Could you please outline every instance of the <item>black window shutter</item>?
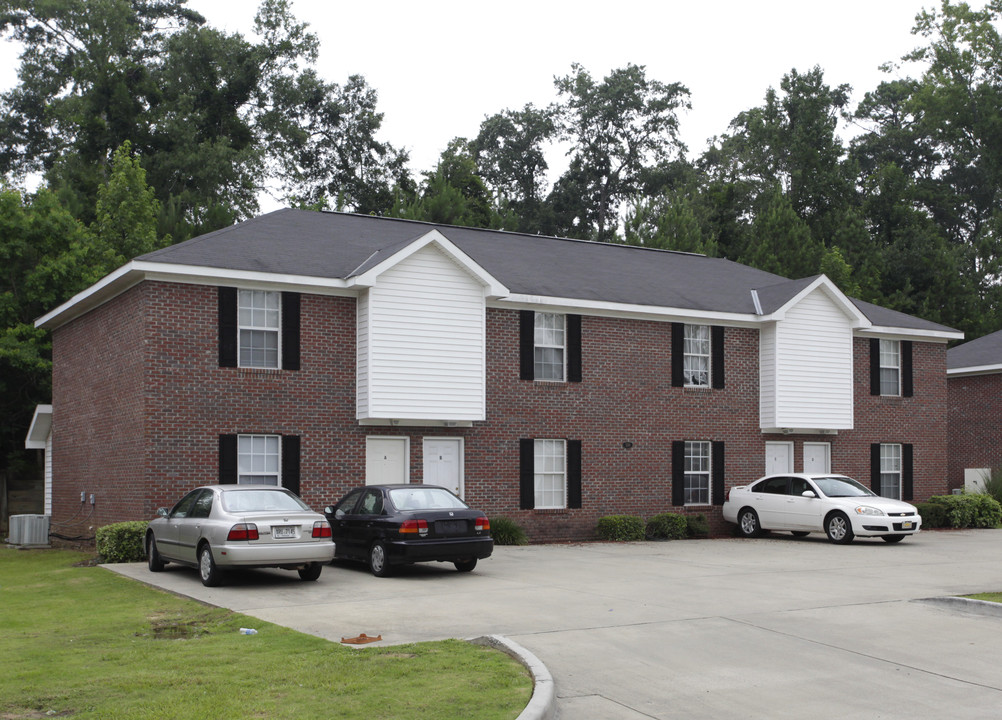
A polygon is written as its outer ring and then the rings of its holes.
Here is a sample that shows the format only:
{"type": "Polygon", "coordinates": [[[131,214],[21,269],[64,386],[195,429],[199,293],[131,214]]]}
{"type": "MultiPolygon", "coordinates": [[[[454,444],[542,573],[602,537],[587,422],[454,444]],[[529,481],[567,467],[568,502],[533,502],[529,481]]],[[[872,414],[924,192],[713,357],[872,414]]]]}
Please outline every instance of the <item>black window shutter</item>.
{"type": "Polygon", "coordinates": [[[672,379],[671,383],[673,387],[682,387],[684,384],[684,324],[680,323],[672,323],[671,355],[672,371],[672,379]]]}
{"type": "Polygon", "coordinates": [[[535,312],[530,310],[524,310],[519,312],[520,322],[520,380],[534,380],[534,362],[535,312]]]}
{"type": "Polygon", "coordinates": [[[237,367],[237,289],[232,287],[218,287],[218,320],[219,342],[219,367],[237,367]]]}
{"type": "Polygon", "coordinates": [[[237,454],[237,434],[221,434],[219,437],[219,484],[236,484],[238,471],[237,454]]]}
{"type": "Polygon", "coordinates": [[[685,441],[672,441],[672,505],[679,507],[685,505],[684,469],[685,455],[685,441]]]}
{"type": "Polygon", "coordinates": [[[520,509],[532,509],[534,505],[534,439],[520,439],[520,509]]]}
{"type": "Polygon", "coordinates": [[[721,389],[725,388],[724,363],[724,327],[720,326],[711,326],[711,355],[712,377],[712,388],[721,389]]]}
{"type": "Polygon", "coordinates": [[[282,356],[281,365],[283,369],[296,371],[300,369],[300,294],[295,292],[282,292],[281,298],[282,306],[282,356]]]}
{"type": "Polygon", "coordinates": [[[912,351],[912,341],[903,341],[900,343],[901,359],[902,387],[902,395],[905,397],[913,397],[913,374],[912,351]]]}
{"type": "Polygon", "coordinates": [[[880,477],[881,443],[872,443],[871,448],[871,488],[875,493],[879,495],[881,486],[880,477]]]}
{"type": "Polygon", "coordinates": [[[282,436],[282,486],[296,494],[300,495],[300,436],[296,435],[282,436]]]}
{"type": "Polygon", "coordinates": [[[567,460],[567,508],[582,508],[582,475],[581,471],[582,449],[582,442],[578,440],[566,440],[567,460]]]}
{"type": "Polygon", "coordinates": [[[582,376],[581,316],[576,314],[567,314],[566,321],[567,369],[569,382],[581,382],[582,376]]]}
{"type": "Polygon", "coordinates": [[[881,395],[880,380],[880,340],[873,337],[870,341],[870,395],[881,395]]]}
{"type": "Polygon", "coordinates": [[[711,461],[712,469],[712,503],[718,506],[722,506],[725,499],[725,444],[722,442],[713,442],[711,447],[712,457],[711,461]]]}
{"type": "Polygon", "coordinates": [[[914,494],[913,465],[913,444],[902,444],[902,500],[909,501],[913,500],[914,494]]]}

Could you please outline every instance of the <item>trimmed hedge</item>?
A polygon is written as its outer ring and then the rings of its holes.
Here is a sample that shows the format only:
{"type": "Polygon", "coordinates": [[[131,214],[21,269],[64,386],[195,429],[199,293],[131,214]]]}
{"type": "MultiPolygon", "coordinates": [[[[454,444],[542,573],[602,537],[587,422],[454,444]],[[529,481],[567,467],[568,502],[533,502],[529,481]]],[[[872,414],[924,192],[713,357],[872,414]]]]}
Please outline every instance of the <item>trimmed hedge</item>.
{"type": "Polygon", "coordinates": [[[612,541],[636,541],[645,539],[645,525],[641,517],[629,515],[613,515],[600,518],[598,522],[597,532],[600,539],[612,541]]]}
{"type": "Polygon", "coordinates": [[[662,513],[651,518],[646,524],[646,539],[662,540],[685,539],[688,534],[688,523],[686,517],[675,513],[662,513]]]}
{"type": "Polygon", "coordinates": [[[495,545],[507,545],[520,546],[529,544],[528,538],[524,529],[520,525],[510,518],[502,516],[496,518],[490,519],[490,531],[495,545]]]}
{"type": "Polygon", "coordinates": [[[144,543],[145,534],[148,527],[148,521],[130,521],[112,524],[98,528],[95,534],[96,548],[104,563],[111,563],[140,562],[146,559],[144,543]]]}
{"type": "Polygon", "coordinates": [[[936,528],[994,528],[1002,525],[1002,505],[989,494],[966,493],[958,495],[933,496],[926,502],[916,505],[923,520],[923,527],[936,528]]]}
{"type": "Polygon", "coordinates": [[[691,538],[706,538],[710,536],[710,528],[709,523],[705,515],[701,514],[692,516],[686,516],[687,528],[687,535],[691,538]]]}

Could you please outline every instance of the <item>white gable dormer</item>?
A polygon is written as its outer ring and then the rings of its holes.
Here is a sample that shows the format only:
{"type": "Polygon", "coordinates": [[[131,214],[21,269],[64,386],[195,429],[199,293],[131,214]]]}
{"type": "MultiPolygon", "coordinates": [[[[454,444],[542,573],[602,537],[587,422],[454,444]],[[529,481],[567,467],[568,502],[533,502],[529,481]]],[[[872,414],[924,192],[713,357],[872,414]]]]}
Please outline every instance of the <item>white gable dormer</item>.
{"type": "Polygon", "coordinates": [[[357,319],[357,417],[362,424],[465,425],[486,419],[486,300],[508,294],[506,289],[438,231],[432,231],[383,258],[373,258],[352,281],[359,289],[357,319]]]}
{"type": "Polygon", "coordinates": [[[760,336],[760,426],[764,432],[829,432],[852,429],[854,421],[853,383],[853,331],[869,326],[870,322],[848,298],[825,276],[819,276],[765,317],[760,336]]]}

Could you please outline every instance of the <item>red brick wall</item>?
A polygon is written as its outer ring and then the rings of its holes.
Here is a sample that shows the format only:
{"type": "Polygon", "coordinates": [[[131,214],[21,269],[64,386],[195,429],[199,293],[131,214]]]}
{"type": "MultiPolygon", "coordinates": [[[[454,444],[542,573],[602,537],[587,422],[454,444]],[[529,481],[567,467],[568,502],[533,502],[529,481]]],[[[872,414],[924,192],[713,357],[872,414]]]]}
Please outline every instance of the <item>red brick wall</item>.
{"type": "MultiPolygon", "coordinates": [[[[590,317],[582,319],[583,383],[532,382],[519,380],[518,312],[488,309],[487,420],[470,428],[359,427],[355,419],[355,301],[350,298],[302,295],[300,372],[218,368],[216,288],[147,281],[57,332],[54,420],[55,521],[66,518],[79,507],[79,487],[99,487],[109,506],[99,503],[94,517],[104,522],[152,517],[155,507],[172,503],[188,488],[218,480],[218,435],[228,433],[295,434],[301,436],[301,494],[318,510],[364,480],[366,435],[409,436],[411,481],[423,479],[422,438],[461,435],[465,440],[465,495],[469,502],[493,515],[509,515],[525,526],[534,542],[592,538],[598,517],[625,512],[648,517],[671,508],[671,445],[673,440],[707,440],[725,443],[727,485],[745,484],[763,474],[766,440],[794,440],[799,469],[804,440],[832,442],[833,469],[868,480],[870,442],[914,442],[916,500],[941,490],[945,474],[945,346],[914,343],[915,398],[872,398],[869,394],[868,341],[856,340],[856,429],[833,436],[763,436],[759,429],[758,331],[730,327],[726,329],[724,390],[671,388],[670,323],[590,317]],[[582,440],[582,509],[561,511],[519,511],[519,439],[554,438],[582,440]],[[129,441],[111,446],[101,441],[110,437],[129,441]],[[110,499],[120,494],[123,500],[112,509],[110,499]],[[87,455],[87,465],[71,459],[87,455]]],[[[717,508],[701,507],[690,512],[706,514],[716,532],[728,531],[717,508]]]]}
{"type": "Polygon", "coordinates": [[[964,486],[964,469],[969,468],[1002,468],[1002,374],[951,377],[948,382],[949,390],[948,423],[949,427],[949,488],[960,488],[964,486]]]}

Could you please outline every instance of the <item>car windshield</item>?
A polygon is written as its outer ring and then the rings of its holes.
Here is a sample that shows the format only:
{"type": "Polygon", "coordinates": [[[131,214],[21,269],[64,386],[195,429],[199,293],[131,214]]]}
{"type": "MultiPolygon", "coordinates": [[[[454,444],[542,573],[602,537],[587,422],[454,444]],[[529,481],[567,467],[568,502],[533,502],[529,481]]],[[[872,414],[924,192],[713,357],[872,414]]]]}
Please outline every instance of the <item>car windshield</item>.
{"type": "Polygon", "coordinates": [[[874,492],[854,479],[841,476],[830,476],[824,477],[814,478],[814,482],[825,496],[830,497],[851,497],[874,496],[874,492]]]}
{"type": "Polygon", "coordinates": [[[431,509],[464,509],[468,507],[456,496],[444,489],[422,487],[424,488],[404,488],[390,489],[389,494],[393,504],[399,511],[405,511],[431,509]]]}
{"type": "Polygon", "coordinates": [[[261,489],[259,490],[244,490],[222,493],[222,505],[227,512],[238,513],[268,511],[298,511],[309,510],[308,506],[296,497],[288,493],[272,489],[261,489]]]}

